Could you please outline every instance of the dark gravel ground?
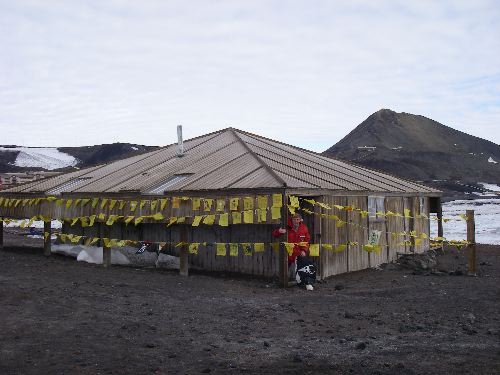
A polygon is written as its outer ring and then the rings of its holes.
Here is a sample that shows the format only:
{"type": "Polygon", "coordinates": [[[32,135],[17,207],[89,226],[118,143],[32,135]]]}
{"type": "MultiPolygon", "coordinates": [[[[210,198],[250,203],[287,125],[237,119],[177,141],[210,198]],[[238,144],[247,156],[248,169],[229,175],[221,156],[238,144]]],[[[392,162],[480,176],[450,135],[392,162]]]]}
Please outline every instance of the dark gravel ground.
{"type": "MultiPolygon", "coordinates": [[[[283,290],[270,281],[242,277],[196,273],[184,278],[172,271],[116,266],[107,269],[58,255],[45,258],[38,247],[13,247],[9,245],[0,254],[0,374],[234,374],[238,373],[259,374],[500,374],[500,246],[478,245],[479,276],[419,273],[391,265],[381,270],[369,270],[337,276],[318,284],[312,293],[296,286],[283,290]]],[[[465,255],[448,248],[438,259],[438,268],[447,271],[464,271],[465,255]]]]}

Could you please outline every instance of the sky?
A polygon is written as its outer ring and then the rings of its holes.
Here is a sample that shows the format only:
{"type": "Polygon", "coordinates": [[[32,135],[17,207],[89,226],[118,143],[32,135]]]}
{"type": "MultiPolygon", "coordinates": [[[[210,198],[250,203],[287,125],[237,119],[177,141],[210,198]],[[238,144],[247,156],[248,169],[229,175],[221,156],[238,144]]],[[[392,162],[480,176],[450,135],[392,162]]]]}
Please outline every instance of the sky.
{"type": "Polygon", "coordinates": [[[232,127],[319,152],[332,146],[373,113],[383,108],[425,116],[453,128],[500,144],[500,0],[447,1],[411,0],[402,1],[380,0],[276,0],[219,1],[119,0],[0,0],[0,145],[41,146],[47,147],[80,146],[119,142],[162,146],[177,142],[176,126],[182,123],[184,140],[224,128],[232,127]]]}

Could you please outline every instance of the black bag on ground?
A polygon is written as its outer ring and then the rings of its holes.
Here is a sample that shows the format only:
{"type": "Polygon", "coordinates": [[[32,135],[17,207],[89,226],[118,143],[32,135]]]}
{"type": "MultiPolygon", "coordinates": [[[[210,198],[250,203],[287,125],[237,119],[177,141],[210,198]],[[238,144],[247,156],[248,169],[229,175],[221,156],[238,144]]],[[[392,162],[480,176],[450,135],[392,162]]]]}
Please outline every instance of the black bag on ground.
{"type": "Polygon", "coordinates": [[[303,256],[298,256],[296,260],[296,280],[298,284],[302,284],[306,285],[308,284],[313,285],[316,280],[316,267],[308,257],[303,256]]]}

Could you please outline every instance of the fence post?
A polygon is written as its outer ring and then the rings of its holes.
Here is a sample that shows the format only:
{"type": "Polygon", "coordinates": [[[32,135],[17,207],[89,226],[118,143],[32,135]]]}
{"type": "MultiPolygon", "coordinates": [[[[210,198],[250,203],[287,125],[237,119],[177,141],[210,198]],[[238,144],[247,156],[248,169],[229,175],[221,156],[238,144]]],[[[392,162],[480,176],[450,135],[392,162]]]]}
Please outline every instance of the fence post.
{"type": "Polygon", "coordinates": [[[44,238],[44,255],[47,257],[51,255],[51,234],[52,236],[51,227],[51,221],[45,222],[44,220],[44,230],[43,234],[44,238]],[[46,233],[48,233],[48,236],[46,236],[46,233]]]}
{"type": "Polygon", "coordinates": [[[476,276],[476,252],[475,233],[475,229],[474,210],[466,210],[467,224],[467,241],[469,242],[468,249],[468,275],[472,276],[476,276]]]}

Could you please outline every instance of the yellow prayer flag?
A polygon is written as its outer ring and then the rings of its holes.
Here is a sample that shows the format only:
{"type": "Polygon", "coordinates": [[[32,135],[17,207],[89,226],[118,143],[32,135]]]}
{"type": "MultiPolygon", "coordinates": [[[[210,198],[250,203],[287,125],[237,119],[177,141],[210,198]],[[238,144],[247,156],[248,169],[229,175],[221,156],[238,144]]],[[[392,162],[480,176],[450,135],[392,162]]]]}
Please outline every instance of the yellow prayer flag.
{"type": "Polygon", "coordinates": [[[170,217],[168,224],[167,222],[167,227],[169,227],[174,224],[177,220],[177,217],[170,217]]]}
{"type": "Polygon", "coordinates": [[[189,245],[188,252],[191,254],[198,254],[198,250],[200,243],[190,243],[189,245]]]}
{"type": "Polygon", "coordinates": [[[252,210],[247,210],[243,212],[243,222],[247,224],[252,224],[254,220],[254,211],[252,210]]]}
{"type": "Polygon", "coordinates": [[[282,207],[283,201],[282,195],[280,194],[273,194],[272,197],[272,207],[273,207],[277,208],[282,207]]]}
{"type": "Polygon", "coordinates": [[[309,247],[309,252],[310,256],[314,256],[315,257],[319,256],[319,250],[320,252],[319,244],[311,244],[309,247]]]}
{"type": "Polygon", "coordinates": [[[172,207],[173,209],[177,209],[180,208],[180,198],[178,197],[172,197],[172,207]]]}
{"type": "Polygon", "coordinates": [[[104,213],[100,213],[98,216],[98,219],[102,221],[103,221],[107,218],[106,217],[104,213]]]}
{"type": "Polygon", "coordinates": [[[298,208],[300,207],[299,202],[299,201],[298,197],[290,195],[289,198],[290,204],[289,204],[291,207],[298,208]]]}
{"type": "Polygon", "coordinates": [[[216,204],[216,211],[223,212],[225,209],[225,200],[223,199],[217,199],[216,204]]]}
{"type": "Polygon", "coordinates": [[[254,201],[253,197],[244,197],[243,200],[243,206],[244,210],[253,210],[254,206],[254,201]]]}
{"type": "Polygon", "coordinates": [[[228,213],[224,213],[219,215],[219,225],[222,226],[227,227],[228,225],[229,214],[228,213]]]}
{"type": "Polygon", "coordinates": [[[309,199],[305,198],[303,200],[308,203],[312,205],[315,205],[316,203],[317,202],[313,199],[309,199]]]}
{"type": "Polygon", "coordinates": [[[101,201],[100,208],[103,209],[104,209],[104,208],[106,205],[108,201],[108,198],[103,198],[101,201]]]}
{"type": "Polygon", "coordinates": [[[159,221],[164,219],[164,216],[159,212],[151,216],[154,220],[159,221]]]}
{"type": "Polygon", "coordinates": [[[241,224],[242,220],[242,217],[241,212],[235,211],[233,211],[232,214],[232,224],[241,224]]]}
{"type": "Polygon", "coordinates": [[[97,206],[99,199],[100,198],[93,198],[92,201],[91,205],[93,209],[94,208],[97,206]]]}
{"type": "Polygon", "coordinates": [[[264,243],[254,243],[254,251],[255,253],[264,252],[264,243]]]}
{"type": "Polygon", "coordinates": [[[168,198],[163,198],[161,199],[160,200],[160,209],[162,212],[165,208],[168,202],[168,198]]]}
{"type": "Polygon", "coordinates": [[[122,200],[117,201],[119,202],[119,206],[118,209],[121,210],[123,209],[126,203],[126,201],[122,200]]]}
{"type": "Polygon", "coordinates": [[[178,224],[180,223],[184,223],[186,219],[186,218],[185,216],[181,216],[177,218],[177,222],[178,224]]]}
{"type": "Polygon", "coordinates": [[[267,220],[267,209],[265,208],[261,209],[258,209],[258,221],[261,222],[266,222],[267,220]]]}
{"type": "Polygon", "coordinates": [[[404,217],[407,218],[411,218],[411,213],[410,209],[404,209],[404,217]]]}
{"type": "Polygon", "coordinates": [[[124,220],[125,224],[127,225],[133,220],[134,220],[135,217],[133,216],[127,216],[124,220]]]}
{"type": "Polygon", "coordinates": [[[296,212],[296,207],[294,207],[290,205],[288,205],[288,209],[291,215],[294,215],[296,212]]]}
{"type": "Polygon", "coordinates": [[[77,223],[80,218],[78,217],[77,217],[73,219],[71,223],[71,226],[73,226],[77,223]]]}
{"type": "Polygon", "coordinates": [[[50,233],[48,232],[44,232],[44,238],[46,242],[47,240],[50,235],[50,233]]]}
{"type": "Polygon", "coordinates": [[[68,210],[71,206],[73,201],[72,199],[71,199],[67,199],[66,201],[66,205],[65,205],[68,210]]]}
{"type": "Polygon", "coordinates": [[[201,204],[201,199],[199,198],[192,198],[192,209],[195,210],[200,210],[201,204]]]}
{"type": "Polygon", "coordinates": [[[347,245],[343,244],[336,246],[336,248],[334,250],[335,253],[339,253],[344,251],[347,247],[347,245]]]}
{"type": "Polygon", "coordinates": [[[339,228],[343,227],[346,223],[346,222],[341,220],[337,220],[336,223],[336,227],[339,228]]]}
{"type": "Polygon", "coordinates": [[[229,243],[230,252],[230,256],[238,256],[238,243],[229,243]]]}
{"type": "Polygon", "coordinates": [[[244,256],[251,256],[252,254],[251,244],[249,243],[241,243],[242,248],[244,256]]]}
{"type": "Polygon", "coordinates": [[[134,224],[136,226],[141,223],[144,219],[144,216],[141,216],[136,218],[135,217],[134,224]]]}
{"type": "Polygon", "coordinates": [[[88,227],[89,226],[88,223],[88,217],[81,217],[80,219],[82,228],[88,227]]]}
{"type": "Polygon", "coordinates": [[[72,243],[75,244],[79,243],[82,237],[83,236],[73,236],[73,238],[71,240],[72,243]]]}
{"type": "Polygon", "coordinates": [[[227,245],[224,243],[216,243],[216,255],[219,256],[226,256],[227,250],[227,245]]]}
{"type": "Polygon", "coordinates": [[[203,218],[203,216],[199,215],[198,215],[194,217],[193,221],[192,226],[196,226],[195,227],[199,226],[200,223],[203,218]]]}
{"type": "Polygon", "coordinates": [[[117,200],[113,199],[111,199],[109,205],[109,209],[112,210],[116,204],[117,202],[117,200]]]}
{"type": "Polygon", "coordinates": [[[91,200],[88,198],[83,198],[81,201],[81,206],[83,207],[91,200]]]}
{"type": "Polygon", "coordinates": [[[137,201],[130,201],[129,204],[129,208],[130,212],[134,212],[136,210],[138,203],[137,201]]]}
{"type": "Polygon", "coordinates": [[[333,251],[333,245],[329,244],[324,244],[322,245],[324,249],[329,251],[333,251]]]}
{"type": "Polygon", "coordinates": [[[230,210],[233,211],[237,211],[239,208],[239,204],[240,198],[236,198],[238,197],[234,198],[230,198],[230,210]]]}
{"type": "Polygon", "coordinates": [[[296,244],[292,243],[285,242],[284,244],[287,252],[290,257],[293,253],[293,250],[295,245],[296,244]]]}
{"type": "Polygon", "coordinates": [[[152,211],[156,210],[156,209],[158,202],[157,200],[152,200],[150,204],[150,206],[152,211]]]}
{"type": "Polygon", "coordinates": [[[259,195],[257,198],[258,206],[259,209],[267,209],[268,205],[268,197],[263,195],[259,195]]]}
{"type": "Polygon", "coordinates": [[[94,224],[95,218],[96,220],[96,215],[91,215],[89,218],[89,226],[93,226],[94,224]]]}
{"type": "Polygon", "coordinates": [[[328,210],[331,210],[331,207],[330,206],[326,204],[321,202],[317,202],[316,204],[321,207],[328,210]]]}
{"type": "Polygon", "coordinates": [[[113,225],[117,217],[117,215],[110,215],[107,220],[105,224],[109,226],[113,225]]]}
{"type": "Polygon", "coordinates": [[[273,251],[278,252],[280,248],[280,243],[276,242],[272,242],[274,243],[271,243],[271,247],[273,251]]]}
{"type": "Polygon", "coordinates": [[[148,201],[146,200],[141,200],[140,203],[140,209],[143,209],[144,207],[148,201]]]}
{"type": "Polygon", "coordinates": [[[271,209],[271,216],[273,220],[280,219],[281,217],[281,207],[274,207],[274,205],[271,209]]]}
{"type": "Polygon", "coordinates": [[[213,202],[213,199],[204,198],[203,203],[204,201],[204,211],[211,211],[212,206],[213,202]]]}
{"type": "Polygon", "coordinates": [[[213,225],[215,221],[215,215],[206,215],[203,221],[204,224],[209,225],[213,225]]]}

